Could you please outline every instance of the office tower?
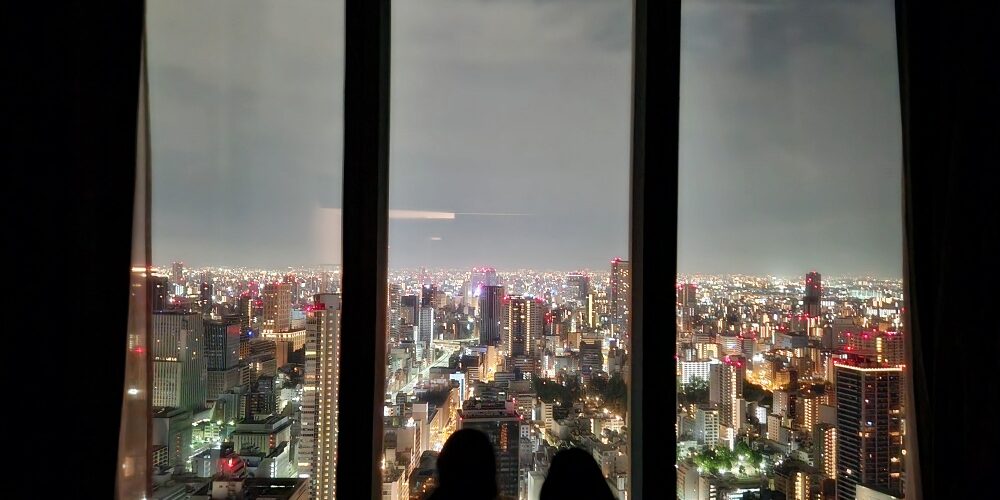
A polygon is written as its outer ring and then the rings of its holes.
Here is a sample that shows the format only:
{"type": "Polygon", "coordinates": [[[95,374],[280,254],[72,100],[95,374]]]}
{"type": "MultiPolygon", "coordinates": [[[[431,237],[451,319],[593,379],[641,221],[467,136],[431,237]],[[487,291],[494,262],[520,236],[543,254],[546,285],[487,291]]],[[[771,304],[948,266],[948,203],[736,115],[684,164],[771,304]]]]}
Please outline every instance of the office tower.
{"type": "Polygon", "coordinates": [[[580,305],[584,305],[588,303],[590,292],[590,278],[585,274],[578,272],[568,273],[565,279],[565,298],[575,302],[580,305]]]}
{"type": "Polygon", "coordinates": [[[147,283],[147,297],[149,310],[153,312],[162,311],[167,309],[169,297],[169,282],[167,276],[149,275],[147,283]]]}
{"type": "Polygon", "coordinates": [[[580,354],[580,371],[585,377],[590,376],[593,372],[602,370],[604,362],[602,351],[602,343],[600,338],[584,338],[580,340],[579,352],[580,354]]]}
{"type": "Polygon", "coordinates": [[[310,477],[311,499],[327,499],[335,497],[335,478],[337,443],[337,409],[339,374],[339,348],[341,303],[340,294],[316,294],[307,316],[307,328],[306,361],[303,394],[301,430],[298,451],[298,468],[300,477],[310,477]]]}
{"type": "Polygon", "coordinates": [[[512,401],[490,401],[468,400],[458,412],[458,429],[475,429],[487,435],[496,453],[497,477],[498,494],[502,497],[517,498],[519,493],[518,482],[520,432],[521,417],[517,412],[512,401]]]}
{"type": "Polygon", "coordinates": [[[489,345],[496,346],[501,343],[503,299],[504,295],[504,287],[498,286],[484,285],[480,291],[478,301],[478,305],[479,314],[478,321],[480,340],[480,345],[486,346],[489,345]]]}
{"type": "Polygon", "coordinates": [[[811,272],[806,274],[805,283],[805,296],[803,300],[803,313],[810,317],[816,317],[820,316],[820,305],[822,289],[821,284],[821,275],[816,272],[811,272]]]}
{"type": "Polygon", "coordinates": [[[291,297],[291,304],[297,304],[299,299],[300,291],[300,283],[298,279],[294,273],[287,273],[283,278],[283,283],[289,285],[291,297]]]}
{"type": "Polygon", "coordinates": [[[207,369],[203,346],[204,323],[201,314],[185,312],[162,311],[153,313],[152,323],[153,329],[151,352],[153,356],[153,407],[174,407],[189,411],[195,411],[205,406],[207,383],[207,369]]]}
{"type": "Polygon", "coordinates": [[[543,336],[544,304],[540,298],[535,298],[515,295],[504,297],[503,302],[503,347],[509,356],[528,356],[533,354],[535,342],[543,336]]]}
{"type": "Polygon", "coordinates": [[[435,308],[429,306],[421,306],[419,320],[416,330],[418,337],[414,339],[417,349],[417,355],[418,359],[432,360],[433,356],[433,352],[431,348],[435,333],[435,308]]]}
{"type": "Polygon", "coordinates": [[[208,313],[211,309],[213,302],[213,297],[214,285],[209,281],[201,281],[199,288],[199,303],[202,313],[208,313]]]}
{"type": "Polygon", "coordinates": [[[883,332],[876,330],[863,330],[854,332],[848,331],[842,332],[844,343],[839,350],[853,357],[860,357],[871,363],[883,363],[893,366],[903,365],[904,361],[904,354],[903,335],[898,332],[883,332]]]}
{"type": "Polygon", "coordinates": [[[739,400],[743,398],[743,389],[746,373],[745,359],[740,356],[725,356],[721,370],[720,383],[721,417],[720,425],[730,428],[734,432],[739,430],[743,423],[740,419],[739,400]]]}
{"type": "Polygon", "coordinates": [[[470,273],[469,284],[469,297],[471,298],[480,296],[484,287],[501,285],[500,281],[495,269],[491,267],[478,267],[472,269],[470,273]]]}
{"type": "Polygon", "coordinates": [[[686,283],[677,285],[677,304],[678,326],[679,330],[683,332],[691,332],[693,319],[697,303],[697,285],[690,283],[686,283]]]}
{"type": "Polygon", "coordinates": [[[612,328],[614,336],[621,338],[628,338],[630,323],[629,313],[631,305],[631,291],[630,262],[617,258],[612,261],[609,296],[612,328]]]}
{"type": "Polygon", "coordinates": [[[270,283],[265,286],[263,293],[263,322],[262,331],[266,333],[281,332],[289,331],[291,326],[291,285],[287,283],[270,283]]]}
{"type": "Polygon", "coordinates": [[[397,345],[400,339],[401,307],[401,287],[397,284],[390,284],[388,288],[387,326],[388,332],[387,338],[390,346],[397,345]]]}
{"type": "Polygon", "coordinates": [[[837,408],[837,500],[855,500],[856,484],[897,493],[901,492],[902,458],[902,403],[901,384],[902,368],[850,361],[839,361],[835,367],[835,388],[837,408]]]}
{"type": "Polygon", "coordinates": [[[400,310],[401,323],[405,325],[414,325],[418,324],[419,318],[419,314],[420,300],[418,296],[411,294],[409,295],[401,296],[401,312],[400,310]]]}
{"type": "Polygon", "coordinates": [[[207,374],[207,380],[206,399],[213,402],[219,395],[240,384],[239,367],[239,347],[241,327],[241,316],[227,316],[218,319],[212,318],[205,320],[204,333],[204,352],[206,360],[207,374]]]}
{"type": "Polygon", "coordinates": [[[184,276],[184,262],[173,262],[171,268],[171,274],[170,278],[172,283],[175,285],[181,286],[183,287],[186,283],[184,276]]]}

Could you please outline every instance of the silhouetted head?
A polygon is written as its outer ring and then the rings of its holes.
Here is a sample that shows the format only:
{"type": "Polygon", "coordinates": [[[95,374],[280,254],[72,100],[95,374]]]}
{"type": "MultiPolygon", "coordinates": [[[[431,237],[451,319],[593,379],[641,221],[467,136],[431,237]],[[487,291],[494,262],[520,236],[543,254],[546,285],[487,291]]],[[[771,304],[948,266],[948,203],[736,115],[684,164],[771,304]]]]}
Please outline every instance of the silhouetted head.
{"type": "Polygon", "coordinates": [[[497,495],[495,452],[487,436],[479,431],[471,429],[462,429],[453,433],[445,443],[437,459],[438,486],[430,498],[434,500],[466,499],[471,500],[494,500],[497,495]]]}
{"type": "Polygon", "coordinates": [[[579,499],[610,500],[615,498],[602,473],[600,468],[590,454],[579,448],[570,448],[559,451],[553,458],[547,475],[540,492],[540,500],[548,500],[568,498],[579,499]]]}

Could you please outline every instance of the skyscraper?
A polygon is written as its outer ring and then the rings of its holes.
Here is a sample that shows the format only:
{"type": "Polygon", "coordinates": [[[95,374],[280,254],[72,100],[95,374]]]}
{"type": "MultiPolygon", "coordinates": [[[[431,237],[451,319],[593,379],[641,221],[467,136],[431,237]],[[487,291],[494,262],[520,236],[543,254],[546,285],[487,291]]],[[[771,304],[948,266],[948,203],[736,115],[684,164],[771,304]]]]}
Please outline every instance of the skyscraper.
{"type": "Polygon", "coordinates": [[[476,267],[471,270],[469,282],[469,297],[479,297],[483,288],[489,286],[500,286],[501,284],[495,269],[491,267],[476,267]]]}
{"type": "Polygon", "coordinates": [[[207,387],[206,400],[213,401],[223,392],[240,384],[239,363],[239,347],[241,327],[241,316],[228,316],[220,318],[205,319],[204,348],[207,370],[207,387]]]}
{"type": "Polygon", "coordinates": [[[401,287],[397,284],[389,284],[388,291],[387,313],[388,317],[386,322],[388,330],[387,340],[390,345],[395,345],[399,342],[401,314],[401,287]]]}
{"type": "Polygon", "coordinates": [[[170,279],[173,284],[177,285],[184,286],[186,282],[184,278],[184,262],[173,262],[171,268],[171,274],[170,279]]]}
{"type": "MultiPolygon", "coordinates": [[[[746,375],[746,360],[741,356],[725,356],[721,371],[720,385],[721,411],[721,418],[720,425],[727,427],[733,433],[737,432],[742,425],[739,408],[739,400],[743,398],[743,388],[746,375]]],[[[734,436],[719,436],[728,440],[734,436]]]]}
{"type": "Polygon", "coordinates": [[[598,338],[584,338],[580,340],[579,352],[580,358],[580,371],[584,376],[589,377],[595,371],[602,370],[604,363],[602,349],[602,341],[598,338]]]}
{"type": "Polygon", "coordinates": [[[899,494],[902,488],[902,400],[901,387],[902,367],[891,367],[853,361],[839,361],[835,367],[835,389],[837,405],[837,451],[836,455],[837,471],[837,498],[841,500],[855,500],[856,484],[899,494]]]}
{"type": "Polygon", "coordinates": [[[156,312],[166,310],[169,296],[169,282],[167,276],[154,275],[150,274],[147,283],[147,289],[148,293],[147,298],[150,311],[156,312]]]}
{"type": "Polygon", "coordinates": [[[478,322],[480,334],[480,345],[486,346],[489,345],[496,346],[501,343],[503,299],[504,293],[503,287],[487,285],[483,287],[478,299],[479,307],[479,315],[478,322]]]}
{"type": "Polygon", "coordinates": [[[415,341],[418,359],[432,360],[433,352],[431,348],[431,344],[435,334],[435,309],[429,305],[420,307],[420,315],[418,325],[416,329],[417,335],[415,341]]]}
{"type": "Polygon", "coordinates": [[[470,400],[465,402],[462,409],[458,410],[458,429],[475,429],[486,434],[493,446],[497,458],[496,462],[497,468],[496,472],[498,492],[501,497],[517,498],[519,493],[519,481],[518,483],[521,416],[517,412],[512,401],[490,401],[470,400]]]}
{"type": "Polygon", "coordinates": [[[590,292],[590,277],[583,273],[579,272],[568,273],[565,279],[565,299],[574,301],[579,305],[587,305],[590,292]]]}
{"type": "Polygon", "coordinates": [[[503,298],[503,346],[509,356],[528,356],[533,354],[535,342],[543,336],[544,302],[539,298],[535,298],[516,295],[503,298]]]}
{"type": "Polygon", "coordinates": [[[816,272],[808,272],[805,278],[805,296],[803,300],[803,312],[810,317],[818,317],[821,311],[820,304],[822,291],[821,282],[821,275],[816,272]]]}
{"type": "Polygon", "coordinates": [[[620,338],[628,338],[630,325],[629,313],[631,305],[631,291],[630,262],[617,258],[612,261],[611,266],[610,288],[609,293],[611,321],[614,335],[620,338]]]}
{"type": "Polygon", "coordinates": [[[690,283],[686,283],[677,285],[677,302],[678,328],[683,332],[687,332],[691,331],[693,319],[697,303],[697,285],[690,283]]]}
{"type": "Polygon", "coordinates": [[[206,406],[207,368],[203,345],[204,324],[201,314],[177,311],[153,312],[153,340],[151,350],[153,357],[153,407],[174,407],[189,411],[194,411],[206,406]]]}
{"type": "Polygon", "coordinates": [[[287,283],[270,283],[265,286],[263,293],[263,308],[264,306],[262,331],[266,333],[283,332],[289,331],[291,326],[291,285],[287,283]]]}
{"type": "Polygon", "coordinates": [[[306,360],[302,408],[301,436],[298,451],[298,468],[300,477],[310,477],[311,499],[328,499],[334,497],[337,444],[337,408],[339,376],[340,315],[341,300],[339,294],[317,294],[307,314],[307,341],[305,350],[306,360]]]}

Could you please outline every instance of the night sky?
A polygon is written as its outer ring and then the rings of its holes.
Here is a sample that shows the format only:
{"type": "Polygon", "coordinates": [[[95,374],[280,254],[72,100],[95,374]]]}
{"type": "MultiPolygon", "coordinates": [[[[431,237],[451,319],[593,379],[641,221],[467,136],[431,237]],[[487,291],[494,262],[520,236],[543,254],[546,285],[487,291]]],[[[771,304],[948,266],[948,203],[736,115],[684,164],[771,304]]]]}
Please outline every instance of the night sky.
{"type": "MultiPolygon", "coordinates": [[[[627,257],[631,56],[631,0],[410,0],[393,4],[390,188],[390,266],[605,269],[613,256],[627,257]]],[[[900,125],[892,3],[886,0],[850,2],[685,2],[683,16],[680,160],[679,271],[797,274],[814,268],[828,274],[901,274],[900,125]]],[[[339,262],[342,146],[343,3],[318,1],[148,1],[153,183],[154,263],[183,260],[190,265],[291,266],[339,262]]]]}

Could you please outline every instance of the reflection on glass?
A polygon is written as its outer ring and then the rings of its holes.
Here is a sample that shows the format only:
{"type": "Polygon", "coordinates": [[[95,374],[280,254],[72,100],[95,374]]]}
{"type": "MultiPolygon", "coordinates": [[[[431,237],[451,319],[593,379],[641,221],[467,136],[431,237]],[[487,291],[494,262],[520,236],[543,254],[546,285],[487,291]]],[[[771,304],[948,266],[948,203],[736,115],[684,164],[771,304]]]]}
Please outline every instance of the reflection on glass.
{"type": "Polygon", "coordinates": [[[583,447],[596,461],[608,487],[619,499],[628,497],[628,466],[626,382],[629,342],[628,184],[631,77],[631,1],[565,2],[422,0],[395,3],[392,12],[390,161],[389,304],[383,470],[385,498],[424,498],[437,488],[436,459],[451,434],[459,429],[475,429],[487,434],[496,454],[496,475],[500,498],[537,498],[555,451],[565,447],[583,447]]]}
{"type": "Polygon", "coordinates": [[[893,2],[875,0],[858,2],[686,2],[682,3],[679,244],[677,288],[677,499],[701,499],[710,490],[719,498],[900,498],[906,479],[902,388],[906,381],[901,323],[904,301],[901,279],[901,138],[893,2]]]}
{"type": "Polygon", "coordinates": [[[154,0],[147,3],[148,52],[152,174],[150,301],[152,374],[151,465],[155,497],[224,490],[261,494],[281,490],[318,498],[332,498],[335,465],[340,324],[340,204],[342,188],[343,2],[308,1],[154,0]]]}

